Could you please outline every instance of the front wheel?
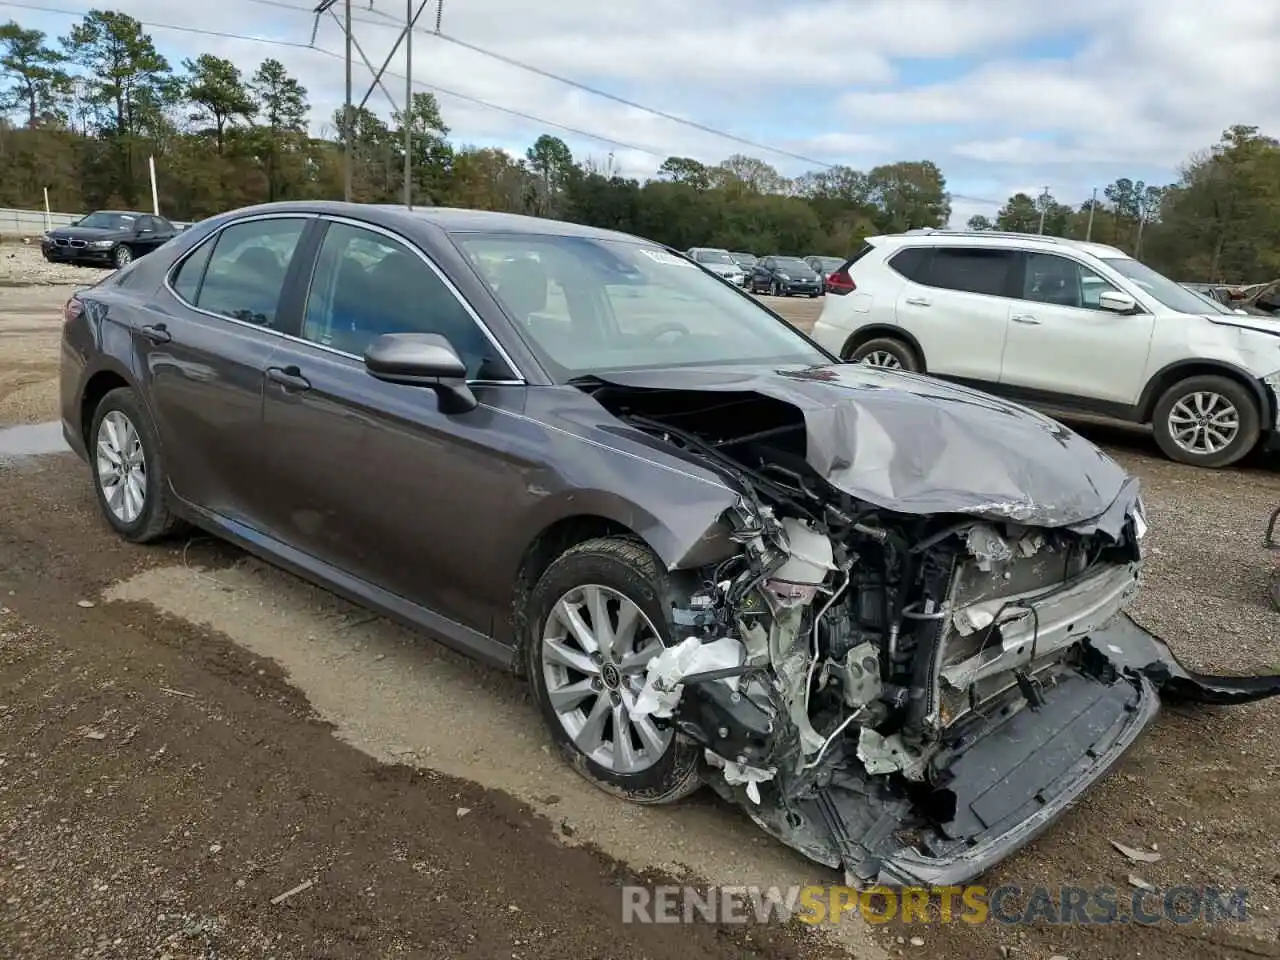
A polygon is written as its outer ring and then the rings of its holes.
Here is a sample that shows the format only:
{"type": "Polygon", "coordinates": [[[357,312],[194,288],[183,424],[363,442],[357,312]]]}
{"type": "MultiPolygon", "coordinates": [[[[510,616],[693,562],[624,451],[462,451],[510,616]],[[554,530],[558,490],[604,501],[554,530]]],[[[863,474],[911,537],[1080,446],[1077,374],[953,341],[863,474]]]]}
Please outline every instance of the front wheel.
{"type": "Polygon", "coordinates": [[[114,250],[112,256],[112,260],[117,269],[121,269],[127,266],[133,261],[134,257],[132,249],[124,244],[119,244],[114,250]]]}
{"type": "Polygon", "coordinates": [[[1192,376],[1169,388],[1158,400],[1153,411],[1152,424],[1155,439],[1164,454],[1174,461],[1211,468],[1227,467],[1247,455],[1256,445],[1261,433],[1261,418],[1257,402],[1244,386],[1226,377],[1214,375],[1192,376]]]}
{"type": "Polygon", "coordinates": [[[649,661],[672,642],[668,618],[667,578],[656,558],[643,544],[620,538],[596,538],[573,547],[551,564],[530,594],[524,649],[533,693],[553,741],[569,764],[591,783],[609,793],[639,804],[671,803],[695,791],[701,784],[701,748],[677,732],[671,721],[632,713],[649,661]]]}

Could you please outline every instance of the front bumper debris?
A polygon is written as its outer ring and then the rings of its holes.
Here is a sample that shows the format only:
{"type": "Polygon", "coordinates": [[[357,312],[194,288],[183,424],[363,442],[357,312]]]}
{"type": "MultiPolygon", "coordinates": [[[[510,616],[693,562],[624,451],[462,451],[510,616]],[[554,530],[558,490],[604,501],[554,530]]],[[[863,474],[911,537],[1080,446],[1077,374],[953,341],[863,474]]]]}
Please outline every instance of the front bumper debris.
{"type": "MultiPolygon", "coordinates": [[[[1213,704],[1239,704],[1280,695],[1280,676],[1221,677],[1198,674],[1180,664],[1166,643],[1121,614],[1083,640],[1076,658],[1040,681],[1039,703],[1029,704],[1016,689],[991,708],[958,724],[931,765],[929,784],[909,784],[901,777],[869,776],[856,761],[836,765],[806,795],[786,797],[772,779],[742,784],[742,769],[711,779],[716,791],[740,804],[762,829],[815,861],[843,871],[851,886],[955,886],[971,880],[1029,843],[1115,765],[1157,715],[1162,699],[1213,704]]],[[[679,709],[692,711],[701,697],[684,697],[679,709]]]]}

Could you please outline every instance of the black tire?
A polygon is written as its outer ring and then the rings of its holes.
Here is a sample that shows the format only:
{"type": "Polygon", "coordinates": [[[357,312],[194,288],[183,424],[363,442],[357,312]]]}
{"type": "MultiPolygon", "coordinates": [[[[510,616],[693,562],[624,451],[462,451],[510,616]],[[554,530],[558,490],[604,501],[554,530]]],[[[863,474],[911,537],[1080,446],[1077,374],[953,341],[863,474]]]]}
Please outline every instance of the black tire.
{"type": "Polygon", "coordinates": [[[167,475],[156,432],[148,415],[132,388],[120,387],[106,394],[94,410],[87,444],[95,493],[104,518],[122,538],[135,543],[146,543],[162,539],[175,531],[181,524],[169,508],[167,475]],[[142,511],[130,522],[126,522],[114,513],[108,503],[99,472],[98,438],[103,420],[113,411],[123,414],[133,426],[140,440],[145,479],[142,511]]]}
{"type": "Polygon", "coordinates": [[[909,372],[919,372],[923,367],[923,363],[909,344],[894,337],[879,337],[861,344],[847,353],[845,359],[855,362],[861,362],[865,357],[878,352],[889,354],[896,358],[902,369],[909,372]]]}
{"type": "Polygon", "coordinates": [[[653,624],[664,645],[670,646],[674,632],[670,620],[671,598],[668,578],[654,555],[644,544],[624,538],[595,538],[572,547],[549,566],[527,598],[527,634],[522,645],[534,698],[552,739],[568,764],[587,780],[609,794],[637,803],[651,805],[675,802],[697,790],[703,784],[702,748],[677,731],[660,759],[647,768],[631,774],[619,774],[593,761],[574,744],[551,704],[541,661],[543,628],[557,601],[574,588],[591,584],[610,588],[634,602],[653,624]]]}
{"type": "Polygon", "coordinates": [[[817,291],[813,293],[809,294],[809,298],[813,299],[818,297],[820,295],[817,291]]]}
{"type": "Polygon", "coordinates": [[[1190,377],[1172,386],[1161,395],[1153,409],[1152,426],[1155,439],[1162,452],[1169,458],[1178,462],[1209,468],[1220,468],[1232,465],[1253,450],[1261,436],[1261,414],[1256,400],[1249,390],[1239,383],[1227,377],[1215,375],[1204,375],[1190,377]],[[1169,421],[1170,413],[1180,400],[1194,393],[1213,393],[1225,398],[1234,405],[1238,413],[1239,428],[1234,438],[1224,449],[1210,453],[1197,453],[1180,446],[1174,438],[1169,421]]]}
{"type": "Polygon", "coordinates": [[[127,266],[135,259],[135,255],[132,249],[126,244],[118,244],[112,251],[112,262],[116,269],[122,269],[127,266]]]}

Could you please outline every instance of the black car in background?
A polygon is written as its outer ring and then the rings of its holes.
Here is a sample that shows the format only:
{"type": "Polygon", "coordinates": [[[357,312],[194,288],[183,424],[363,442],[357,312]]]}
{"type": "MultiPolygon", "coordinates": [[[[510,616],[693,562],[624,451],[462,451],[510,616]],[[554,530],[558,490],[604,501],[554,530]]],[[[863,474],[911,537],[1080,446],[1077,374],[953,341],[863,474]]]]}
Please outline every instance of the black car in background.
{"type": "Polygon", "coordinates": [[[172,239],[179,231],[171,222],[162,217],[140,212],[103,210],[91,213],[73,224],[45,232],[41,243],[43,255],[47,261],[109,266],[121,268],[172,239]]]}
{"type": "Polygon", "coordinates": [[[758,261],[758,258],[754,254],[743,252],[730,252],[730,257],[741,267],[745,274],[749,277],[752,270],[758,261]]]}
{"type": "Polygon", "coordinates": [[[754,293],[766,293],[776,296],[807,295],[814,299],[824,291],[824,280],[809,264],[797,257],[766,256],[754,266],[747,282],[748,291],[754,293]]]}

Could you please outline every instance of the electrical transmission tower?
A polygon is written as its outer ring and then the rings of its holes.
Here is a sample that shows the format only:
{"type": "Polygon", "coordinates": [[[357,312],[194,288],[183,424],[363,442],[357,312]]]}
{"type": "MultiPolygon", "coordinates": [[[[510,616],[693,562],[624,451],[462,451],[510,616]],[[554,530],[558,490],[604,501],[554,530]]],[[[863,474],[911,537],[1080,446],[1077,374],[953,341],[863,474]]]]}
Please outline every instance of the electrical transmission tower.
{"type": "MultiPolygon", "coordinates": [[[[412,37],[419,19],[431,0],[405,0],[405,24],[380,67],[375,68],[353,33],[352,0],[322,0],[316,7],[311,40],[313,46],[321,18],[327,14],[341,27],[345,38],[345,94],[342,131],[344,174],[344,200],[351,202],[353,190],[353,147],[355,120],[358,111],[364,108],[375,88],[382,91],[394,110],[400,110],[395,99],[381,79],[402,44],[405,48],[405,84],[403,109],[401,113],[404,130],[404,204],[411,209],[413,201],[412,178],[412,148],[413,60],[412,37]],[[358,55],[372,75],[372,81],[357,106],[353,106],[353,52],[358,55]],[[334,9],[341,1],[344,11],[341,17],[334,9]]],[[[435,33],[440,32],[444,0],[436,0],[435,33]]]]}

